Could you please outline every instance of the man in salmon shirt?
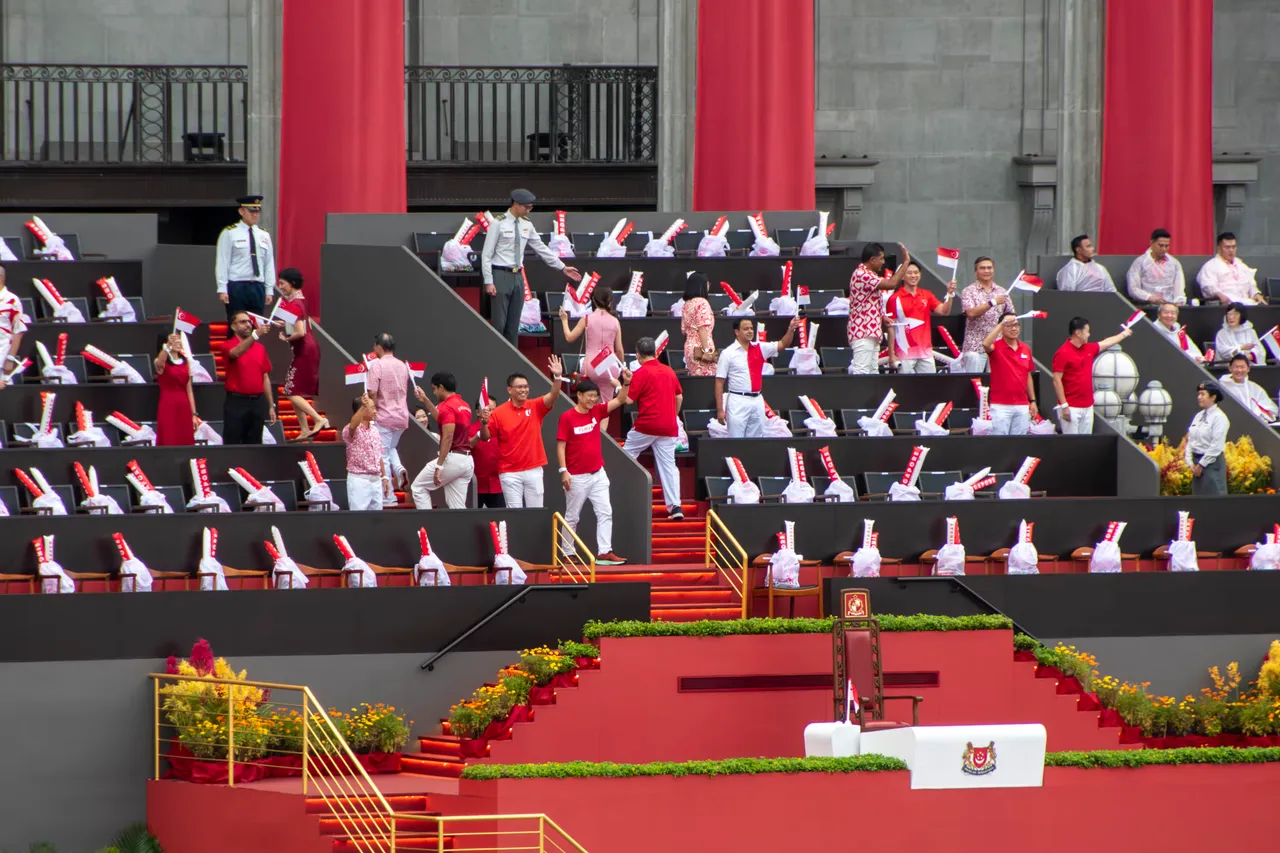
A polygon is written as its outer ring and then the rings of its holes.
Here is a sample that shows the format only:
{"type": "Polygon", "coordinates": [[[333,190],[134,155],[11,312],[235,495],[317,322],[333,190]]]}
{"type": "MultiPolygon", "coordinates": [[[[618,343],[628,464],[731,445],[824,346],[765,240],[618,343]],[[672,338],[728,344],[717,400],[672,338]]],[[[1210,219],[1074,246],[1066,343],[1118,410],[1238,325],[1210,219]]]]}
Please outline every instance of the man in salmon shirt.
{"type": "Polygon", "coordinates": [[[553,354],[547,363],[553,377],[551,388],[541,397],[529,400],[530,382],[524,374],[514,373],[507,380],[508,401],[488,412],[482,411],[480,441],[497,438],[499,453],[498,471],[506,508],[541,508],[544,504],[543,469],[547,462],[541,431],[542,421],[553,408],[560,385],[562,374],[562,361],[553,354]]]}

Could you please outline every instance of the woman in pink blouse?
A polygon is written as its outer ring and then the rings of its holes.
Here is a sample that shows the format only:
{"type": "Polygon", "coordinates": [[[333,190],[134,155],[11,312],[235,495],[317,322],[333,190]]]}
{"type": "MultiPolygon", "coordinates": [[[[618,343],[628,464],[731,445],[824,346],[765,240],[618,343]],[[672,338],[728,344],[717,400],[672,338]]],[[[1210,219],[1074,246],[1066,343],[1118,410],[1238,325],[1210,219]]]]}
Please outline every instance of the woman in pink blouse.
{"type": "Polygon", "coordinates": [[[707,277],[701,273],[693,273],[687,277],[681,317],[681,330],[685,337],[684,356],[686,372],[691,376],[714,376],[718,357],[712,335],[715,317],[707,297],[707,277]]]}
{"type": "Polygon", "coordinates": [[[568,314],[562,306],[559,314],[565,339],[572,344],[585,334],[584,355],[582,372],[599,386],[602,404],[612,399],[615,393],[611,380],[619,376],[597,375],[589,364],[602,349],[611,349],[621,363],[624,359],[620,323],[613,313],[611,286],[599,283],[592,292],[591,301],[593,310],[570,328],[568,314]]]}

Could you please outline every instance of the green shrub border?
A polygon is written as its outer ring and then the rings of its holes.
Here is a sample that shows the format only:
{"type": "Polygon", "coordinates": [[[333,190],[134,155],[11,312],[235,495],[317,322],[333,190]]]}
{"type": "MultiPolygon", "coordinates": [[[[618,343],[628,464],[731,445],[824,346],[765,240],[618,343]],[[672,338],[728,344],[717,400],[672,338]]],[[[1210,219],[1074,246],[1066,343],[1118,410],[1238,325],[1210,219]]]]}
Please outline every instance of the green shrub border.
{"type": "MultiPolygon", "coordinates": [[[[841,758],[754,758],[634,764],[579,762],[532,764],[478,764],[467,767],[460,778],[472,780],[666,777],[740,775],[771,773],[843,773],[906,770],[906,764],[898,759],[876,754],[841,758]]],[[[1045,766],[1090,769],[1134,768],[1165,765],[1206,765],[1255,764],[1280,762],[1280,748],[1209,747],[1159,750],[1108,750],[1047,753],[1045,766]]]]}
{"type": "MultiPolygon", "coordinates": [[[[754,618],[731,620],[703,620],[684,623],[653,621],[623,620],[607,622],[591,621],[584,628],[584,638],[593,642],[602,638],[666,637],[714,637],[742,635],[814,634],[831,633],[832,619],[796,618],[754,618]]],[[[952,617],[921,614],[904,616],[885,614],[877,617],[883,632],[941,632],[987,630],[1012,630],[1013,622],[1004,615],[983,615],[952,617]]]]}

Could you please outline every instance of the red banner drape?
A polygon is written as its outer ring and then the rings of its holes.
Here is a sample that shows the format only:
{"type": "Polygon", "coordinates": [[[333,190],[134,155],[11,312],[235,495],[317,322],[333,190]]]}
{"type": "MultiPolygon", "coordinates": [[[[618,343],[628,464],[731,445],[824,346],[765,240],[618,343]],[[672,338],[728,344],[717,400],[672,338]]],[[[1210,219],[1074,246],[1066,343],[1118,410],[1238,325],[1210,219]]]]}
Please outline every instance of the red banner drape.
{"type": "MultiPolygon", "coordinates": [[[[282,106],[277,268],[296,267],[304,274],[309,313],[316,315],[320,309],[320,246],[324,239],[326,213],[401,212],[406,211],[406,152],[404,122],[404,53],[403,4],[392,0],[285,0],[283,9],[282,106]]],[[[257,192],[269,192],[271,188],[249,188],[257,192]]]]}
{"type": "Polygon", "coordinates": [[[1209,254],[1213,252],[1214,220],[1212,173],[1212,100],[1213,0],[1126,0],[1107,3],[1102,177],[1098,244],[1106,254],[1138,254],[1148,246],[1151,230],[1163,227],[1172,233],[1174,254],[1209,254]]]}
{"type": "Polygon", "coordinates": [[[699,0],[694,196],[695,210],[804,210],[814,208],[814,4],[792,0],[699,0]]]}

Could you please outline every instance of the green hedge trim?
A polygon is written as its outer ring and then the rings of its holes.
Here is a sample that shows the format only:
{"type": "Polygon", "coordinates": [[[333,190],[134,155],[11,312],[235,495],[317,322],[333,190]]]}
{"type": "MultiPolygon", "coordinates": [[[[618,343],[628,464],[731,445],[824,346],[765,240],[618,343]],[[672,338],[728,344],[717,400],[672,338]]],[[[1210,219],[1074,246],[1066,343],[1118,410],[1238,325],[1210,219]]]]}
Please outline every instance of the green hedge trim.
{"type": "MultiPolygon", "coordinates": [[[[906,770],[905,762],[876,754],[841,758],[753,758],[636,764],[580,762],[534,764],[476,764],[465,768],[461,778],[469,780],[663,777],[736,775],[749,775],[767,773],[840,773],[906,770]]],[[[1211,747],[1155,750],[1068,752],[1046,754],[1046,767],[1103,768],[1131,768],[1162,765],[1280,763],[1280,748],[1211,747]]]]}
{"type": "Polygon", "coordinates": [[[666,777],[734,775],[772,773],[839,773],[907,770],[906,764],[898,759],[877,755],[838,758],[743,758],[681,762],[657,762],[641,764],[578,762],[535,764],[478,764],[467,767],[460,778],[472,780],[553,778],[622,778],[660,776],[666,777]]]}
{"type": "Polygon", "coordinates": [[[1280,762],[1280,748],[1274,747],[1199,747],[1195,748],[1084,751],[1050,753],[1046,755],[1046,766],[1055,767],[1100,768],[1130,768],[1159,765],[1208,764],[1248,764],[1280,762]]]}
{"type": "MultiPolygon", "coordinates": [[[[593,641],[603,638],[694,636],[710,637],[744,635],[807,634],[831,633],[832,619],[794,618],[754,618],[733,620],[705,620],[683,623],[655,621],[635,621],[589,622],[584,629],[586,639],[593,641]]],[[[904,616],[886,614],[878,617],[882,632],[936,632],[990,630],[1011,630],[1013,626],[1011,619],[1002,615],[984,615],[952,617],[921,614],[904,616]]]]}

